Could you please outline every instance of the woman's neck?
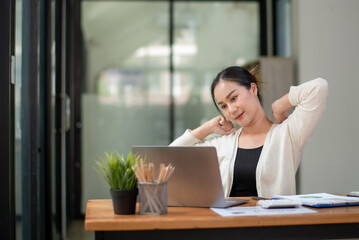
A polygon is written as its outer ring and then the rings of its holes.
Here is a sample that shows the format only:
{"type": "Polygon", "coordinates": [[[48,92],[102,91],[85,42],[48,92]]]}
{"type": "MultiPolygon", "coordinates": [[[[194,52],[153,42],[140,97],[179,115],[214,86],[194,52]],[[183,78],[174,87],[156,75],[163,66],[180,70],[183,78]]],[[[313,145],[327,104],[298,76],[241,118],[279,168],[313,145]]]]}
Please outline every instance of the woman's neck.
{"type": "Polygon", "coordinates": [[[242,132],[243,133],[247,135],[254,135],[267,133],[271,127],[273,123],[268,119],[263,110],[262,108],[261,111],[258,115],[258,116],[249,126],[243,127],[242,132]]]}
{"type": "Polygon", "coordinates": [[[255,124],[243,128],[240,135],[239,134],[238,143],[238,147],[246,149],[251,149],[259,147],[264,145],[267,134],[271,127],[273,123],[266,117],[265,118],[259,121],[255,122],[255,124]]]}

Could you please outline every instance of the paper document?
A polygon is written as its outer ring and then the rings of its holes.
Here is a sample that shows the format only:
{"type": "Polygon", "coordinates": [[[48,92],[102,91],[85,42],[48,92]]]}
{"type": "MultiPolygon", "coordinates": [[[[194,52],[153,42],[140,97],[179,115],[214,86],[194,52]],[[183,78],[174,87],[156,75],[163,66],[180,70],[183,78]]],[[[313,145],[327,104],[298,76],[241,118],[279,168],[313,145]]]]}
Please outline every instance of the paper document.
{"type": "Polygon", "coordinates": [[[218,208],[211,208],[211,210],[224,217],[243,216],[253,216],[274,215],[279,215],[296,214],[315,213],[316,211],[306,208],[302,207],[292,208],[285,208],[267,209],[257,206],[253,207],[240,207],[218,208]]]}
{"type": "Polygon", "coordinates": [[[326,193],[315,193],[317,194],[313,194],[291,195],[280,195],[275,197],[280,198],[299,201],[303,202],[302,203],[302,205],[314,207],[331,207],[344,206],[359,205],[359,198],[355,197],[350,197],[335,195],[330,194],[326,193]]]}

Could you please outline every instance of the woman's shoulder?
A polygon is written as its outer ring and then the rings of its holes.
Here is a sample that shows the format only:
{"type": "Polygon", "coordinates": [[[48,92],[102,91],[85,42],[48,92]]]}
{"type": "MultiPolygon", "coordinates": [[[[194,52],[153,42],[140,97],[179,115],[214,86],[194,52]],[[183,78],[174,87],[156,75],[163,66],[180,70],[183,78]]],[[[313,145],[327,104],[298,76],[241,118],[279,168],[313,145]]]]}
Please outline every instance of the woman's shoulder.
{"type": "Polygon", "coordinates": [[[207,146],[213,146],[216,148],[218,156],[228,156],[229,152],[233,149],[235,149],[236,144],[238,143],[237,140],[240,133],[241,129],[237,129],[236,131],[227,135],[217,135],[219,134],[208,136],[206,139],[203,143],[198,145],[207,146]]]}
{"type": "Polygon", "coordinates": [[[269,131],[268,134],[272,136],[278,135],[282,135],[286,133],[287,131],[288,133],[288,119],[290,116],[288,118],[281,123],[280,124],[276,123],[273,123],[272,126],[269,131]]]}
{"type": "Polygon", "coordinates": [[[205,138],[205,141],[230,141],[236,138],[236,136],[238,136],[241,130],[241,128],[238,129],[232,133],[228,134],[229,135],[212,134],[205,138]]]}

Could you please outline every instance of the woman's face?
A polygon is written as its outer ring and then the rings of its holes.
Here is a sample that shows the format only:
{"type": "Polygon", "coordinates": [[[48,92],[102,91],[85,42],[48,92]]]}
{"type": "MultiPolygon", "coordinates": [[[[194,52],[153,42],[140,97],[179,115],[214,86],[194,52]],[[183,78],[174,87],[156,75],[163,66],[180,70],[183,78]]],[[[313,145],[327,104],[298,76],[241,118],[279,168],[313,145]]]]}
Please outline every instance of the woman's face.
{"type": "Polygon", "coordinates": [[[220,80],[214,89],[214,96],[216,101],[226,117],[230,120],[244,127],[248,126],[255,120],[256,112],[258,111],[258,107],[261,107],[259,100],[257,96],[257,88],[256,84],[252,83],[250,89],[240,85],[237,83],[232,81],[220,80]]]}

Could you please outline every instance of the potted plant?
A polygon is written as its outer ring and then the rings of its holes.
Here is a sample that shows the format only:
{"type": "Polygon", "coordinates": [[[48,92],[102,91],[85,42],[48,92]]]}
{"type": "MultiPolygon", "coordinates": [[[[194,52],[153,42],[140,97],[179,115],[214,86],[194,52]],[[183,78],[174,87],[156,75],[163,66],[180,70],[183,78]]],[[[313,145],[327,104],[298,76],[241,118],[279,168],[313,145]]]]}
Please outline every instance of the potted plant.
{"type": "Polygon", "coordinates": [[[114,209],[115,214],[134,214],[136,207],[136,200],[138,192],[137,184],[137,180],[135,174],[132,169],[132,166],[137,165],[141,156],[137,154],[133,154],[131,149],[126,158],[122,155],[117,152],[105,152],[107,160],[100,157],[100,161],[96,160],[96,165],[95,169],[106,181],[110,187],[110,191],[113,203],[114,209]]]}

